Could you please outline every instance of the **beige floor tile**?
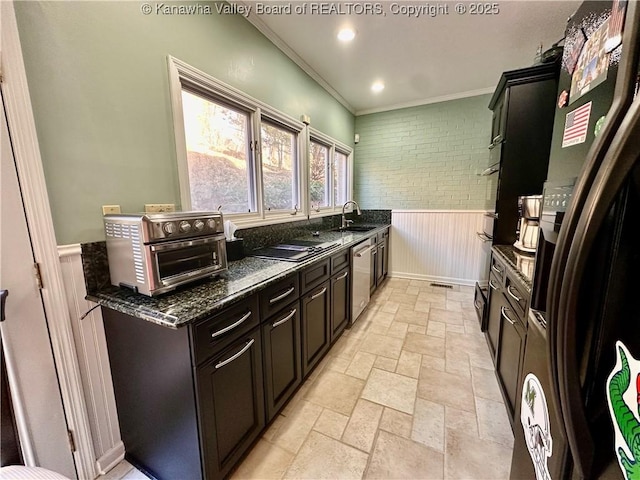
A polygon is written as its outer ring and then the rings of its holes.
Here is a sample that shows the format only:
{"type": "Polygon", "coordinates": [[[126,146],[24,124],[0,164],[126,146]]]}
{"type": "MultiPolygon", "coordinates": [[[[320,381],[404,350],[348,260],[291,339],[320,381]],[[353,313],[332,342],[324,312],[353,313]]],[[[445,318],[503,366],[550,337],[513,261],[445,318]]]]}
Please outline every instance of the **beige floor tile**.
{"type": "Polygon", "coordinates": [[[469,358],[467,354],[457,349],[450,348],[448,344],[447,345],[445,357],[446,371],[471,381],[471,373],[470,369],[469,358]]]}
{"type": "Polygon", "coordinates": [[[503,401],[494,370],[477,367],[472,367],[471,370],[473,387],[475,396],[502,403],[503,401]]]}
{"type": "Polygon", "coordinates": [[[406,289],[409,285],[410,287],[410,280],[406,279],[396,278],[392,277],[387,280],[386,285],[387,288],[393,288],[406,289]]]}
{"type": "Polygon", "coordinates": [[[412,414],[416,397],[417,380],[404,376],[373,368],[363,391],[361,397],[376,403],[393,408],[406,413],[412,414]]]}
{"type": "Polygon", "coordinates": [[[352,361],[348,358],[344,357],[340,357],[330,356],[324,369],[326,371],[332,371],[342,373],[344,373],[349,366],[352,361]]]}
{"type": "Polygon", "coordinates": [[[446,304],[446,309],[449,311],[462,312],[462,303],[458,301],[452,300],[448,299],[447,297],[446,304]]]}
{"type": "Polygon", "coordinates": [[[325,371],[309,389],[305,398],[310,402],[346,415],[350,415],[361,393],[365,383],[364,381],[338,372],[325,371]]]}
{"type": "Polygon", "coordinates": [[[394,292],[391,297],[394,301],[404,305],[414,306],[416,302],[418,297],[417,293],[413,295],[405,293],[396,293],[394,292]]]}
{"type": "Polygon", "coordinates": [[[410,324],[408,327],[408,333],[416,333],[424,335],[426,334],[426,326],[414,325],[410,324]]]}
{"type": "Polygon", "coordinates": [[[386,333],[387,336],[397,338],[404,340],[408,329],[409,324],[402,322],[396,322],[394,321],[389,327],[386,333]]]}
{"type": "Polygon", "coordinates": [[[379,428],[386,431],[409,439],[411,435],[413,416],[387,407],[385,407],[380,421],[379,428]]]}
{"type": "Polygon", "coordinates": [[[399,309],[395,316],[395,321],[400,322],[406,323],[414,325],[426,326],[428,322],[428,313],[424,312],[417,312],[409,306],[403,305],[399,309]]]}
{"type": "Polygon", "coordinates": [[[430,282],[422,280],[410,280],[409,285],[411,287],[425,288],[429,286],[430,282]]]}
{"type": "Polygon", "coordinates": [[[400,305],[399,303],[394,301],[388,300],[381,306],[380,311],[383,312],[394,314],[397,312],[400,305]]]}
{"type": "Polygon", "coordinates": [[[422,368],[429,368],[437,371],[444,372],[445,370],[445,359],[441,358],[433,357],[429,355],[423,355],[422,360],[422,368]]]}
{"type": "Polygon", "coordinates": [[[415,305],[414,306],[414,311],[424,313],[428,313],[431,307],[431,303],[418,300],[417,300],[415,305]]]}
{"type": "Polygon", "coordinates": [[[443,479],[443,455],[413,441],[384,431],[380,431],[364,479],[443,479]]]}
{"type": "Polygon", "coordinates": [[[475,404],[471,385],[469,380],[450,373],[437,371],[423,366],[420,373],[418,388],[418,397],[438,403],[454,407],[471,412],[475,411],[475,404]]]}
{"type": "Polygon", "coordinates": [[[394,320],[395,313],[390,313],[379,311],[372,315],[371,320],[374,324],[378,324],[387,327],[389,327],[394,320]]]}
{"type": "Polygon", "coordinates": [[[411,439],[437,451],[444,453],[444,445],[445,439],[444,435],[445,427],[445,406],[440,404],[417,398],[414,412],[411,439]]]}
{"type": "Polygon", "coordinates": [[[466,303],[472,301],[474,293],[472,286],[470,291],[467,289],[460,289],[460,291],[447,291],[447,300],[457,301],[461,303],[466,303]]]}
{"type": "Polygon", "coordinates": [[[334,345],[331,350],[331,355],[352,359],[355,354],[358,350],[363,339],[343,335],[338,339],[334,345]]]}
{"type": "Polygon", "coordinates": [[[365,380],[367,379],[377,357],[373,354],[365,352],[357,352],[354,357],[349,366],[344,373],[351,376],[365,380]]]}
{"type": "Polygon", "coordinates": [[[253,448],[247,457],[233,474],[230,479],[262,479],[267,480],[271,479],[280,480],[294,458],[293,454],[283,449],[264,440],[260,440],[253,448]]]}
{"type": "Polygon", "coordinates": [[[314,431],[309,434],[307,439],[285,474],[284,479],[343,479],[348,480],[361,479],[367,464],[368,455],[361,451],[314,431]]]}
{"type": "Polygon", "coordinates": [[[400,355],[400,356],[396,370],[396,373],[408,376],[414,378],[418,378],[421,366],[422,356],[421,354],[405,350],[403,350],[400,355]]]}
{"type": "Polygon", "coordinates": [[[409,295],[415,295],[417,296],[420,292],[420,287],[415,287],[410,285],[410,286],[406,288],[406,294],[409,295]]]}
{"type": "Polygon", "coordinates": [[[480,438],[495,441],[512,449],[514,439],[505,405],[501,402],[497,402],[476,397],[476,406],[480,438]]]}
{"type": "Polygon", "coordinates": [[[361,398],[356,405],[350,418],[342,438],[343,443],[353,446],[363,451],[370,452],[384,407],[361,398]]]}
{"type": "Polygon", "coordinates": [[[436,321],[445,323],[450,324],[455,324],[459,325],[464,326],[464,318],[462,312],[449,311],[443,308],[432,307],[429,312],[429,321],[436,321]]]}
{"type": "Polygon", "coordinates": [[[446,430],[445,479],[464,479],[501,480],[509,478],[512,450],[506,446],[487,440],[479,442],[477,438],[452,430],[446,430]]]}
{"type": "Polygon", "coordinates": [[[307,401],[302,400],[297,406],[290,415],[286,417],[273,437],[273,443],[293,453],[297,453],[322,411],[322,407],[307,401]]]}
{"type": "Polygon", "coordinates": [[[427,302],[432,304],[436,304],[446,305],[446,299],[447,301],[446,293],[438,289],[436,292],[434,289],[421,289],[421,293],[418,296],[418,302],[427,302]]]}
{"type": "Polygon", "coordinates": [[[446,336],[447,348],[457,350],[464,353],[469,357],[469,361],[472,366],[493,369],[493,363],[490,356],[486,341],[483,335],[466,334],[460,334],[451,332],[447,332],[446,336]]]}
{"type": "Polygon", "coordinates": [[[287,417],[291,415],[297,407],[299,403],[303,400],[310,388],[313,383],[307,380],[301,386],[287,404],[284,408],[281,413],[282,416],[287,417]]]}
{"type": "Polygon", "coordinates": [[[462,334],[467,333],[467,332],[464,326],[460,325],[450,324],[446,324],[446,332],[449,332],[462,334]]]}
{"type": "Polygon", "coordinates": [[[422,335],[415,333],[408,333],[404,341],[403,349],[417,353],[444,358],[445,354],[445,339],[426,335],[422,335]]]}
{"type": "Polygon", "coordinates": [[[470,412],[447,406],[445,408],[445,428],[449,429],[472,436],[478,437],[478,431],[477,418],[475,412],[470,412]]]}
{"type": "Polygon", "coordinates": [[[374,367],[379,369],[384,370],[391,372],[395,372],[397,365],[398,361],[394,359],[388,358],[389,357],[378,356],[374,363],[374,367]]]}
{"type": "Polygon", "coordinates": [[[361,351],[396,359],[399,358],[403,343],[402,339],[390,338],[384,335],[375,334],[371,333],[363,341],[360,347],[361,351]]]}
{"type": "Polygon", "coordinates": [[[434,321],[429,321],[427,327],[426,334],[430,336],[445,338],[447,329],[447,324],[445,323],[434,321]]]}
{"type": "Polygon", "coordinates": [[[338,413],[328,409],[324,409],[317,420],[312,430],[314,430],[336,439],[340,439],[349,420],[348,416],[338,413]]]}

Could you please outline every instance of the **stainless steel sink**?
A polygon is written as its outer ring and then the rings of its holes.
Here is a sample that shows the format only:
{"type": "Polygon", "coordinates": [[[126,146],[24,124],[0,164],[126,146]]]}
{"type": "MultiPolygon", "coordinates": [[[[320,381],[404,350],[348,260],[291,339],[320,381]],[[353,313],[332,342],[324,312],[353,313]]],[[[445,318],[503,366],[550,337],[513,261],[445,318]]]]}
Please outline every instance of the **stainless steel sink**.
{"type": "Polygon", "coordinates": [[[365,232],[378,228],[377,226],[357,225],[350,225],[350,226],[344,229],[341,230],[343,231],[358,232],[365,232]]]}

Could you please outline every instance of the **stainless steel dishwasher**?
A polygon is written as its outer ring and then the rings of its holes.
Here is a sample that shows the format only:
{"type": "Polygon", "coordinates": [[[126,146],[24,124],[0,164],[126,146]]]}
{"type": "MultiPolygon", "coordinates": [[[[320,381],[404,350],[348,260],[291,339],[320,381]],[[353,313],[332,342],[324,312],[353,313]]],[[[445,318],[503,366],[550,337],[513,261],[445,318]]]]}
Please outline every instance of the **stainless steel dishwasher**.
{"type": "Polygon", "coordinates": [[[351,248],[352,264],[353,273],[352,276],[352,310],[351,323],[353,324],[366,307],[370,299],[370,290],[371,260],[372,250],[376,247],[374,238],[370,238],[362,242],[351,248]]]}

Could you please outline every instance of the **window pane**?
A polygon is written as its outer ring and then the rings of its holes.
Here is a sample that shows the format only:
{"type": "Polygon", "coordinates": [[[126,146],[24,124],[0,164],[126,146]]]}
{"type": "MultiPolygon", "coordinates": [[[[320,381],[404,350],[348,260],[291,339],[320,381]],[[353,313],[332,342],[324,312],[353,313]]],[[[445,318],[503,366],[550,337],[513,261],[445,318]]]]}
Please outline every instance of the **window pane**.
{"type": "Polygon", "coordinates": [[[182,96],[191,200],[192,210],[217,210],[220,205],[224,213],[245,213],[253,210],[254,203],[252,194],[249,143],[249,134],[250,116],[245,112],[235,110],[226,106],[183,90],[182,96]]]}
{"type": "Polygon", "coordinates": [[[328,193],[329,165],[329,147],[315,142],[311,141],[310,152],[310,196],[312,208],[330,206],[330,197],[328,193]]]}
{"type": "Polygon", "coordinates": [[[261,126],[261,140],[262,144],[261,157],[263,177],[264,201],[264,206],[266,210],[292,209],[298,203],[296,163],[296,135],[292,132],[277,126],[263,122],[261,126]]]}
{"type": "Polygon", "coordinates": [[[340,152],[336,151],[334,157],[334,169],[333,167],[334,175],[333,179],[334,191],[334,205],[338,206],[344,204],[347,200],[347,162],[348,156],[340,152]]]}

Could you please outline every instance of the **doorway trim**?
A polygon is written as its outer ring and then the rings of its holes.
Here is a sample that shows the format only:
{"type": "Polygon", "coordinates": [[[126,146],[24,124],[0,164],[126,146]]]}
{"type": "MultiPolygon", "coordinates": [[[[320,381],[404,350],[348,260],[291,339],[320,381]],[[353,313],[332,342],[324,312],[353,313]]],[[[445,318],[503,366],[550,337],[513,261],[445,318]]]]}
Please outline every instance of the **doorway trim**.
{"type": "Polygon", "coordinates": [[[0,18],[0,73],[8,122],[11,132],[18,177],[20,181],[27,221],[30,231],[35,259],[39,263],[43,286],[41,292],[45,310],[68,428],[72,432],[76,449],[73,454],[79,479],[94,479],[97,474],[89,421],[70,321],[49,201],[47,191],[20,42],[13,1],[0,2],[1,13],[0,18]]]}

